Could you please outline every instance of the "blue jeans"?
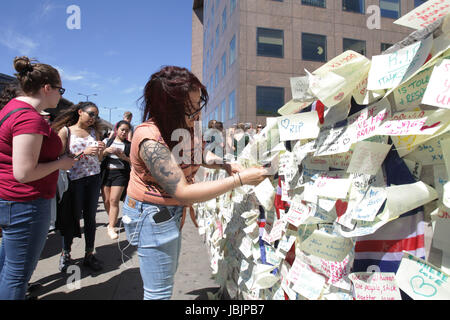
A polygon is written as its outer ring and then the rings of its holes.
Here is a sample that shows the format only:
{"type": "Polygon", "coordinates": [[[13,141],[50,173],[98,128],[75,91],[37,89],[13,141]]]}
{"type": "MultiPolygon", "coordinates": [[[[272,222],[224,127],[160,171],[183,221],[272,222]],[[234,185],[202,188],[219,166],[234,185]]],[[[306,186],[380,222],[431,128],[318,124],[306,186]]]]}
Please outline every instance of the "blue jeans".
{"type": "Polygon", "coordinates": [[[138,254],[140,266],[140,271],[144,286],[144,300],[167,300],[171,298],[173,289],[174,278],[178,265],[179,256],[181,248],[181,238],[180,225],[183,212],[183,207],[177,206],[164,206],[136,201],[127,196],[124,203],[123,210],[123,220],[127,238],[131,244],[138,246],[138,254]],[[166,221],[158,223],[154,221],[153,216],[164,208],[168,208],[171,218],[166,221]]]}
{"type": "Polygon", "coordinates": [[[0,224],[3,233],[0,251],[0,300],[21,300],[25,299],[28,283],[36,267],[46,241],[50,223],[51,213],[51,199],[39,199],[32,201],[23,203],[4,200],[0,199],[0,224]]]}
{"type": "MultiPolygon", "coordinates": [[[[94,248],[96,228],[96,216],[98,201],[100,193],[100,186],[101,182],[99,173],[96,175],[90,176],[72,181],[69,183],[73,184],[73,200],[72,204],[74,207],[74,211],[77,219],[79,219],[83,216],[84,223],[85,245],[85,251],[89,253],[93,252],[94,248]]],[[[63,237],[63,250],[69,252],[71,251],[71,246],[73,242],[73,235],[69,233],[63,237]]]]}

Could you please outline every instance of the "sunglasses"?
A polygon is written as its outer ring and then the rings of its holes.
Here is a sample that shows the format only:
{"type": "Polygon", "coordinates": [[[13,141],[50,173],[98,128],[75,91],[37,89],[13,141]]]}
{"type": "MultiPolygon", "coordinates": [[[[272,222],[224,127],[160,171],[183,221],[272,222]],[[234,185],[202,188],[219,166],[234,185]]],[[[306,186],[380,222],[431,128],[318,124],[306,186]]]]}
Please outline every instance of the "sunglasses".
{"type": "Polygon", "coordinates": [[[65,92],[67,90],[61,87],[56,86],[52,86],[52,88],[54,88],[58,89],[59,92],[62,96],[65,92]]]}
{"type": "Polygon", "coordinates": [[[185,112],[185,114],[190,120],[196,117],[202,110],[205,106],[204,102],[201,107],[192,113],[188,114],[190,113],[185,112]]]}
{"type": "Polygon", "coordinates": [[[83,111],[88,114],[90,118],[98,119],[99,118],[97,114],[95,112],[91,112],[83,111]]]}

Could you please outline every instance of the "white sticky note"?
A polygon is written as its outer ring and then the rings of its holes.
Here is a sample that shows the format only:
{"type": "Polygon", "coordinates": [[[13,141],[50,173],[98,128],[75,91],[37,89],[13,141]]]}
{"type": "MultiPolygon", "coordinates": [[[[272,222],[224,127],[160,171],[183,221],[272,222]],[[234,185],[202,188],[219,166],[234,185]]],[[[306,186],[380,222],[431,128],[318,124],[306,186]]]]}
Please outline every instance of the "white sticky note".
{"type": "Polygon", "coordinates": [[[319,175],[315,175],[312,179],[314,180],[314,187],[316,195],[319,196],[326,197],[334,199],[346,199],[351,183],[351,178],[345,178],[345,174],[340,173],[331,171],[319,175]]]}
{"type": "Polygon", "coordinates": [[[382,220],[387,220],[398,217],[402,214],[417,208],[438,198],[438,194],[437,191],[421,181],[415,183],[396,186],[391,186],[386,188],[387,194],[387,198],[385,210],[378,216],[382,220]]]}
{"type": "Polygon", "coordinates": [[[287,141],[304,139],[317,138],[320,130],[318,123],[319,119],[316,111],[290,115],[278,118],[278,126],[280,137],[280,141],[287,141]]]}
{"type": "Polygon", "coordinates": [[[313,94],[309,91],[309,77],[307,76],[303,76],[301,77],[291,77],[290,80],[291,85],[292,97],[294,100],[301,101],[313,101],[315,98],[313,94]]]}
{"type": "Polygon", "coordinates": [[[366,141],[362,141],[357,143],[354,149],[352,157],[347,172],[352,173],[363,173],[372,175],[376,175],[380,168],[388,153],[391,148],[391,145],[371,142],[366,141]]]}
{"type": "Polygon", "coordinates": [[[450,211],[446,208],[440,208],[433,224],[433,247],[442,250],[446,254],[450,254],[450,236],[449,238],[450,230],[450,211]]]}
{"type": "Polygon", "coordinates": [[[315,142],[315,147],[316,151],[314,155],[317,156],[322,156],[343,153],[349,151],[353,143],[357,141],[356,138],[356,126],[349,126],[335,127],[329,126],[331,127],[322,127],[318,137],[315,142]]]}
{"type": "Polygon", "coordinates": [[[354,296],[356,300],[401,300],[401,294],[395,282],[395,273],[367,272],[360,272],[356,273],[349,274],[349,279],[353,282],[353,286],[355,294],[354,296]]]}
{"type": "Polygon", "coordinates": [[[450,109],[450,59],[444,59],[440,64],[435,66],[421,104],[425,104],[441,108],[450,109]]]}
{"type": "Polygon", "coordinates": [[[287,222],[295,226],[295,227],[299,227],[301,223],[307,219],[310,213],[310,208],[298,201],[292,201],[291,205],[287,214],[287,222]]]}
{"type": "Polygon", "coordinates": [[[301,243],[301,249],[306,253],[320,257],[326,260],[333,261],[342,261],[349,253],[353,247],[353,241],[350,239],[335,235],[329,234],[321,230],[315,230],[311,236],[301,243]]]}
{"type": "Polygon", "coordinates": [[[373,56],[371,68],[369,72],[368,87],[369,90],[387,89],[396,87],[415,73],[424,63],[432,47],[433,37],[429,36],[426,40],[419,41],[390,54],[380,55],[373,56]]]}
{"type": "Polygon", "coordinates": [[[321,294],[325,284],[325,278],[318,274],[313,272],[310,267],[296,258],[292,267],[289,273],[289,277],[294,284],[292,289],[297,292],[304,297],[310,300],[318,299],[321,294]]]}
{"type": "Polygon", "coordinates": [[[450,0],[428,0],[418,7],[398,19],[393,23],[415,29],[421,29],[433,23],[438,19],[447,15],[450,11],[450,0]]]}
{"type": "Polygon", "coordinates": [[[276,191],[272,184],[270,179],[268,178],[267,178],[253,189],[257,198],[261,205],[267,210],[271,210],[273,206],[275,197],[276,191]]]}
{"type": "Polygon", "coordinates": [[[363,199],[353,210],[352,215],[353,219],[367,221],[373,221],[378,212],[383,204],[387,198],[387,193],[385,188],[370,187],[367,191],[363,199]]]}
{"type": "Polygon", "coordinates": [[[396,275],[396,280],[399,287],[412,298],[415,300],[446,300],[450,299],[450,283],[449,276],[437,268],[425,261],[408,253],[405,252],[396,275]]]}

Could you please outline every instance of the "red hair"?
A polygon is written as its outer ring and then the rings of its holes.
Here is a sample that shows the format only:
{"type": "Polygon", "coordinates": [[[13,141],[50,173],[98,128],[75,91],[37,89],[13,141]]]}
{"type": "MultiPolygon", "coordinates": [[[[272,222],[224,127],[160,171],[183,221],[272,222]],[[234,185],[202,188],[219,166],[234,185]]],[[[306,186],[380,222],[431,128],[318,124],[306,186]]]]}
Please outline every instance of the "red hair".
{"type": "Polygon", "coordinates": [[[166,66],[159,71],[153,74],[145,87],[144,91],[142,107],[143,111],[143,123],[152,118],[158,127],[164,140],[171,151],[178,141],[171,141],[171,136],[173,131],[180,128],[188,129],[185,117],[186,113],[191,113],[196,110],[199,106],[193,106],[190,100],[189,93],[193,91],[201,90],[201,101],[205,106],[208,101],[208,94],[206,88],[192,72],[185,68],[173,66],[166,66]]]}

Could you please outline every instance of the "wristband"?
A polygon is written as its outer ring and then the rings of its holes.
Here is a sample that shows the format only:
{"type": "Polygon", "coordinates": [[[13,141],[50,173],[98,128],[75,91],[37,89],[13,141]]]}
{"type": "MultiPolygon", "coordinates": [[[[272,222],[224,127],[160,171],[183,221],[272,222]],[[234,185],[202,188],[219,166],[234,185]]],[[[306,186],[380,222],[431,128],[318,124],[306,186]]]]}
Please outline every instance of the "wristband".
{"type": "Polygon", "coordinates": [[[236,174],[238,175],[241,186],[243,186],[243,185],[239,172],[236,174]]]}

